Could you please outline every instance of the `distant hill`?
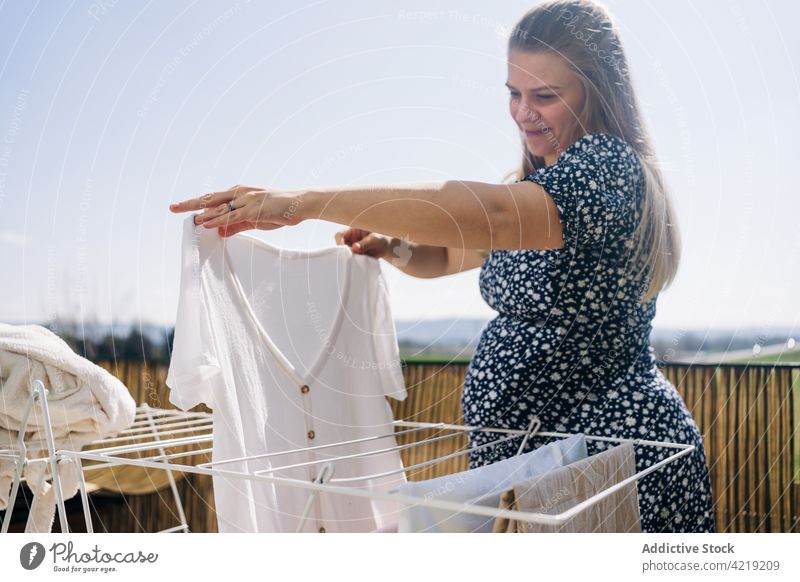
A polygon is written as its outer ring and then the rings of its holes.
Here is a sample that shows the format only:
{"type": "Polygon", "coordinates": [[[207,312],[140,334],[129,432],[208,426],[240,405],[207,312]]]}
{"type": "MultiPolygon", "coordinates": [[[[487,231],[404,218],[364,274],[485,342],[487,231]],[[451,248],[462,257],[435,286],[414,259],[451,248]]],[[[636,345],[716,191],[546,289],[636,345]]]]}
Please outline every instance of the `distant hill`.
{"type": "Polygon", "coordinates": [[[774,363],[793,364],[800,363],[800,348],[795,340],[792,338],[784,342],[771,345],[763,345],[755,344],[748,349],[738,350],[725,353],[710,354],[706,358],[707,361],[718,363],[735,363],[739,364],[748,363],[759,364],[774,363]]]}
{"type": "MultiPolygon", "coordinates": [[[[794,327],[755,328],[704,330],[694,330],[674,328],[656,328],[651,335],[650,341],[657,359],[662,363],[674,362],[693,363],[742,362],[800,362],[800,347],[795,348],[789,340],[800,335],[794,327]]],[[[139,357],[154,361],[168,361],[174,331],[172,327],[148,323],[123,322],[112,324],[84,322],[55,321],[50,323],[40,323],[62,337],[80,354],[91,359],[139,357]]],[[[396,320],[395,325],[402,356],[469,359],[489,318],[458,318],[460,319],[396,320]]]]}

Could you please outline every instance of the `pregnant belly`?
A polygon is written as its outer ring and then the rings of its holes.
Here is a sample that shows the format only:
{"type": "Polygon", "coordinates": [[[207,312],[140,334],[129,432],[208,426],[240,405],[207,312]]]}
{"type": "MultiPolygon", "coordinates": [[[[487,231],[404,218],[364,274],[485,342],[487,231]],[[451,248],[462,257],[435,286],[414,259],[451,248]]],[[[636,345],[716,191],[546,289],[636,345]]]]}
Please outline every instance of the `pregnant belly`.
{"type": "Polygon", "coordinates": [[[515,395],[534,386],[558,386],[581,368],[581,359],[589,360],[581,357],[581,351],[573,339],[567,337],[564,329],[499,315],[489,323],[483,332],[470,364],[465,381],[465,391],[479,388],[491,399],[515,395]]]}
{"type": "Polygon", "coordinates": [[[470,364],[469,374],[481,380],[487,377],[495,379],[520,376],[553,382],[561,382],[569,377],[589,381],[617,379],[625,375],[633,368],[640,370],[652,367],[648,352],[635,342],[629,344],[591,328],[574,324],[568,327],[564,323],[553,318],[543,319],[522,319],[500,314],[488,323],[483,331],[470,364]]]}
{"type": "Polygon", "coordinates": [[[531,415],[539,416],[547,430],[564,430],[564,426],[576,427],[574,423],[607,417],[607,398],[618,399],[622,402],[634,397],[633,407],[648,405],[661,406],[664,402],[665,391],[658,386],[652,390],[645,389],[655,380],[651,370],[639,367],[592,347],[591,339],[575,334],[567,336],[564,329],[506,317],[498,316],[487,325],[480,339],[465,378],[462,405],[465,422],[472,425],[493,425],[524,429],[531,415]]]}

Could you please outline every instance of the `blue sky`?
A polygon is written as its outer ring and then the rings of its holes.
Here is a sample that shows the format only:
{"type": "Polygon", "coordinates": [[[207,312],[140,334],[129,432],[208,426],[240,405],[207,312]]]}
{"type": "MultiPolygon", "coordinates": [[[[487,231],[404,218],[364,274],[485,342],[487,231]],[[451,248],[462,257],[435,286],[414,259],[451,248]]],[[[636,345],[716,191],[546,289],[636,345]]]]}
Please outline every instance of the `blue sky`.
{"type": "MultiPolygon", "coordinates": [[[[112,321],[174,322],[178,291],[181,218],[166,211],[170,202],[240,183],[284,188],[455,179],[497,182],[519,162],[519,140],[506,106],[504,34],[531,5],[527,2],[236,2],[14,1],[0,2],[0,252],[5,276],[0,291],[0,321],[37,322],[56,316],[112,321]]],[[[675,284],[659,297],[656,326],[693,328],[793,325],[798,321],[800,192],[793,175],[799,165],[800,85],[797,68],[800,43],[793,27],[800,12],[796,1],[664,2],[607,1],[621,29],[639,98],[672,192],[683,235],[684,258],[675,284]]],[[[436,280],[413,279],[385,264],[395,318],[489,317],[492,313],[479,296],[477,270],[436,280]]],[[[310,220],[296,227],[256,235],[284,247],[315,248],[331,245],[339,225],[310,220]]]]}

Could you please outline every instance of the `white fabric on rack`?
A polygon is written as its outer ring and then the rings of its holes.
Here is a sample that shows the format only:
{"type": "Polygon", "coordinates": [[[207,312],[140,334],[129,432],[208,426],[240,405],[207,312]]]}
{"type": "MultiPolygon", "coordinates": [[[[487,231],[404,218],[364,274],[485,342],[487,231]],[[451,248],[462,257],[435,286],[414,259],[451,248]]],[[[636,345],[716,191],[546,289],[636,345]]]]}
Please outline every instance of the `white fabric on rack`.
{"type": "MultiPolygon", "coordinates": [[[[48,391],[47,399],[56,448],[78,450],[91,441],[114,435],[130,426],[135,417],[135,402],[124,385],[109,372],[76,354],[62,339],[48,329],[41,326],[0,324],[0,448],[15,448],[24,412],[29,400],[33,382],[40,379],[48,391]]],[[[43,448],[45,441],[44,421],[39,405],[35,404],[28,418],[25,441],[43,448]]],[[[15,469],[14,461],[0,460],[0,509],[5,508],[15,469]]],[[[52,493],[41,500],[41,511],[53,515],[55,498],[52,493]]],[[[47,514],[36,515],[35,523],[45,529],[34,531],[49,531],[47,514]]],[[[70,475],[64,473],[66,498],[75,493],[70,475]]],[[[71,471],[72,463],[59,464],[59,474],[65,469],[71,471]]],[[[45,494],[49,491],[47,483],[38,494],[45,494]]],[[[30,475],[31,468],[26,466],[25,476],[30,475]]],[[[48,465],[46,476],[51,478],[48,465]]]]}
{"type": "MultiPolygon", "coordinates": [[[[55,516],[55,511],[57,502],[55,485],[47,480],[51,472],[50,463],[33,463],[26,466],[23,472],[27,485],[39,498],[35,511],[29,518],[25,529],[25,533],[43,533],[51,531],[55,516]],[[36,489],[41,479],[41,487],[36,489]]],[[[77,494],[79,481],[77,465],[70,459],[61,459],[57,464],[57,468],[62,494],[65,500],[77,494]]],[[[47,452],[41,452],[37,457],[47,456],[47,452]]]]}
{"type": "MultiPolygon", "coordinates": [[[[167,379],[171,401],[184,410],[204,402],[214,411],[214,462],[382,435],[389,436],[357,444],[221,464],[214,467],[245,474],[284,465],[385,449],[396,445],[387,395],[403,400],[406,392],[385,283],[377,259],[353,254],[347,246],[337,246],[315,251],[290,251],[243,234],[221,240],[216,230],[195,226],[191,215],[184,223],[183,254],[180,294],[172,358],[167,379]]],[[[220,532],[290,532],[296,529],[310,491],[300,488],[214,475],[214,491],[220,532]]],[[[332,531],[365,532],[390,525],[397,519],[395,503],[323,492],[317,495],[303,532],[332,531]]],[[[384,492],[405,482],[399,451],[393,451],[336,462],[332,485],[367,487],[384,492]],[[334,480],[393,471],[395,475],[338,484],[334,480]]],[[[275,476],[312,481],[322,468],[319,464],[284,470],[275,476]]]]}
{"type": "MultiPolygon", "coordinates": [[[[527,512],[556,515],[569,509],[610,487],[636,474],[634,445],[627,442],[607,450],[544,474],[514,484],[515,509],[527,512]]],[[[555,526],[520,521],[510,524],[510,528],[522,533],[641,533],[638,496],[636,482],[632,482],[617,491],[596,502],[560,526],[555,526]]]]}
{"type": "MultiPolygon", "coordinates": [[[[577,434],[542,446],[533,451],[470,470],[425,481],[409,482],[397,489],[399,494],[423,498],[464,503],[472,503],[497,509],[503,491],[511,487],[514,483],[585,458],[587,454],[585,435],[577,434]]],[[[451,533],[478,532],[492,532],[494,518],[463,512],[456,512],[419,505],[408,505],[401,511],[398,529],[400,533],[424,532],[451,533]]]]}
{"type": "MultiPolygon", "coordinates": [[[[51,531],[54,520],[56,507],[55,487],[47,480],[51,478],[50,464],[35,462],[27,462],[22,468],[21,476],[25,481],[28,487],[38,499],[34,513],[29,515],[25,529],[26,533],[46,533],[51,531]],[[41,487],[37,487],[43,472],[44,476],[41,482],[41,487]]],[[[78,478],[76,465],[72,461],[62,459],[57,466],[57,470],[61,485],[63,495],[65,500],[70,498],[76,494],[78,489],[78,478]]],[[[9,496],[15,476],[15,461],[0,460],[0,510],[8,508],[9,496]]],[[[0,427],[0,451],[11,454],[16,453],[18,432],[12,432],[0,427]]],[[[28,452],[27,459],[41,458],[48,457],[47,449],[28,452]]]]}

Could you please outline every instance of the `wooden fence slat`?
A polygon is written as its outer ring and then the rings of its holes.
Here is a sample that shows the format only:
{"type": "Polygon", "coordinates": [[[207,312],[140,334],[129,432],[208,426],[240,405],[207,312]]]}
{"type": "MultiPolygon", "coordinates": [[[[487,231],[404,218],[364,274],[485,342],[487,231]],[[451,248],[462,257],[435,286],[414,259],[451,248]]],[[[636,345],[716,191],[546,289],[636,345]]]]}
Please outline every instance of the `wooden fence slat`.
{"type": "Polygon", "coordinates": [[[787,494],[789,503],[787,511],[791,521],[787,531],[794,532],[800,531],[800,410],[800,368],[794,368],[792,372],[792,380],[788,390],[789,396],[786,402],[787,421],[786,426],[786,437],[789,443],[790,470],[788,475],[787,494]]]}
{"type": "Polygon", "coordinates": [[[757,381],[755,388],[756,392],[754,404],[754,417],[752,427],[754,453],[753,460],[754,468],[753,509],[753,531],[760,532],[766,532],[764,518],[767,514],[766,496],[767,472],[766,438],[765,429],[766,425],[765,402],[765,392],[767,377],[763,370],[755,370],[757,381]]]}
{"type": "Polygon", "coordinates": [[[731,394],[728,388],[728,384],[720,381],[721,371],[713,370],[707,371],[707,378],[712,387],[714,398],[714,406],[718,412],[717,420],[710,428],[714,444],[707,459],[710,468],[712,481],[712,493],[714,497],[717,527],[718,532],[723,531],[730,517],[729,490],[725,477],[730,466],[728,444],[726,437],[733,425],[731,417],[733,410],[730,399],[731,394]]]}
{"type": "Polygon", "coordinates": [[[745,517],[745,525],[746,531],[755,531],[755,521],[756,509],[755,505],[756,491],[756,476],[758,472],[758,467],[756,463],[757,441],[757,434],[754,429],[756,418],[756,406],[758,375],[756,370],[749,368],[746,370],[747,380],[745,384],[748,396],[744,399],[746,411],[746,422],[745,439],[742,446],[745,459],[745,477],[747,484],[745,503],[746,510],[745,517]]]}
{"type": "Polygon", "coordinates": [[[736,479],[741,486],[738,492],[737,505],[740,509],[738,513],[737,524],[741,531],[748,531],[749,523],[748,518],[750,493],[749,470],[750,451],[748,430],[749,426],[749,413],[752,396],[749,384],[749,371],[744,369],[737,379],[739,410],[739,417],[737,437],[737,472],[736,479]]]}
{"type": "Polygon", "coordinates": [[[767,496],[766,513],[768,521],[766,532],[779,532],[780,516],[777,507],[777,501],[779,494],[780,465],[783,460],[776,436],[776,431],[779,427],[778,387],[780,383],[780,369],[771,376],[767,389],[767,415],[768,429],[765,434],[767,442],[767,496]]]}

